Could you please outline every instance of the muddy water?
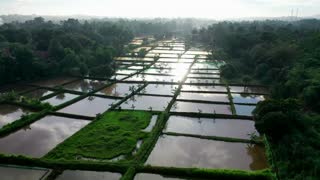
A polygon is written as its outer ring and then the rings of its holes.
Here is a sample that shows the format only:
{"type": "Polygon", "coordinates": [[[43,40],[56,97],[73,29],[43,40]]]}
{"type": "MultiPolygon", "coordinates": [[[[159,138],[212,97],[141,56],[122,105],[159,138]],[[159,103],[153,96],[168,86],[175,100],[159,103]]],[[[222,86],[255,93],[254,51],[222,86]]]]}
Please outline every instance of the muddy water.
{"type": "Polygon", "coordinates": [[[151,94],[168,95],[172,95],[176,92],[175,91],[178,87],[178,85],[173,85],[157,84],[148,84],[146,88],[145,88],[141,91],[139,92],[142,93],[147,94],[151,94]]]}
{"type": "Polygon", "coordinates": [[[33,169],[28,167],[22,168],[24,167],[14,167],[0,166],[0,169],[1,179],[6,180],[39,180],[49,172],[49,170],[43,169],[33,169]]]}
{"type": "Polygon", "coordinates": [[[170,116],[164,131],[167,132],[171,132],[187,134],[191,134],[207,136],[216,136],[236,138],[246,139],[250,139],[250,134],[254,133],[258,134],[254,126],[254,122],[249,120],[241,120],[225,119],[203,118],[196,118],[180,116],[170,116]]]}
{"type": "Polygon", "coordinates": [[[100,94],[104,95],[113,96],[121,97],[126,96],[126,95],[131,93],[133,89],[134,90],[136,90],[140,87],[138,86],[142,86],[144,84],[130,83],[116,83],[112,85],[96,93],[96,94],[100,94]]]}
{"type": "Polygon", "coordinates": [[[225,86],[206,86],[190,85],[183,85],[182,88],[182,90],[187,91],[206,91],[221,92],[227,92],[227,90],[225,86]]]}
{"type": "Polygon", "coordinates": [[[239,105],[235,104],[236,114],[239,115],[252,116],[252,113],[255,108],[255,106],[241,105],[239,105]]]}
{"type": "Polygon", "coordinates": [[[165,166],[188,167],[213,168],[222,168],[229,169],[227,168],[246,170],[257,170],[267,168],[267,162],[264,150],[262,147],[255,145],[251,145],[243,143],[233,143],[220,141],[216,141],[180,136],[167,136],[165,135],[160,137],[146,163],[156,166],[165,166]]]}
{"type": "Polygon", "coordinates": [[[198,103],[184,102],[180,101],[176,101],[172,108],[171,109],[172,112],[194,112],[199,113],[199,110],[201,110],[201,113],[206,113],[215,114],[213,113],[220,114],[228,114],[228,115],[232,114],[230,107],[230,105],[218,104],[212,104],[198,103]]]}
{"type": "Polygon", "coordinates": [[[153,115],[148,126],[144,129],[142,131],[146,132],[150,132],[154,129],[153,128],[155,125],[157,121],[158,115],[153,115]]]}
{"type": "Polygon", "coordinates": [[[265,100],[264,96],[258,95],[254,95],[238,94],[232,93],[233,101],[235,103],[255,103],[255,104],[261,101],[264,101],[265,100]]]}
{"type": "Polygon", "coordinates": [[[76,78],[68,77],[56,77],[58,78],[53,78],[44,80],[36,81],[30,84],[46,87],[50,87],[59,86],[65,83],[70,82],[74,80],[76,80],[76,78]]]}
{"type": "Polygon", "coordinates": [[[196,100],[211,101],[223,102],[227,102],[229,103],[228,95],[226,94],[221,94],[203,93],[193,93],[181,92],[178,97],[178,99],[196,100]]]}
{"type": "Polygon", "coordinates": [[[106,111],[110,108],[112,103],[115,104],[118,100],[116,99],[104,98],[92,96],[86,98],[68,106],[58,111],[59,112],[67,113],[71,114],[75,114],[87,116],[91,116],[93,117],[100,113],[102,113],[106,111]]]}
{"type": "Polygon", "coordinates": [[[119,173],[103,172],[89,171],[71,170],[65,170],[62,174],[58,176],[57,180],[118,180],[121,178],[121,174],[119,173]]]}
{"type": "Polygon", "coordinates": [[[60,94],[59,94],[56,96],[50,98],[43,101],[41,102],[47,102],[52,105],[55,106],[62,104],[75,98],[79,96],[80,95],[76,95],[67,93],[62,93],[60,94]]]}
{"type": "Polygon", "coordinates": [[[21,118],[21,116],[26,114],[31,113],[31,111],[21,107],[10,105],[9,105],[4,104],[0,105],[0,128],[9,123],[11,123],[21,118]]]}
{"type": "Polygon", "coordinates": [[[106,81],[102,81],[86,79],[82,79],[82,80],[77,81],[63,86],[63,88],[70,90],[84,92],[86,93],[97,89],[102,87],[108,83],[106,81]]]}
{"type": "Polygon", "coordinates": [[[6,154],[13,154],[24,155],[34,157],[41,157],[47,153],[57,145],[89,123],[91,121],[80,120],[74,119],[55,116],[47,116],[25,128],[18,131],[7,136],[0,138],[0,152],[6,154]]]}
{"type": "Polygon", "coordinates": [[[35,90],[25,94],[22,95],[25,96],[29,98],[39,99],[52,93],[54,92],[46,89],[38,89],[36,90],[35,90]]]}
{"type": "Polygon", "coordinates": [[[163,97],[149,96],[136,95],[134,96],[125,102],[120,105],[122,109],[147,110],[151,110],[150,107],[155,111],[161,111],[165,110],[165,109],[172,98],[167,97],[163,97]]]}

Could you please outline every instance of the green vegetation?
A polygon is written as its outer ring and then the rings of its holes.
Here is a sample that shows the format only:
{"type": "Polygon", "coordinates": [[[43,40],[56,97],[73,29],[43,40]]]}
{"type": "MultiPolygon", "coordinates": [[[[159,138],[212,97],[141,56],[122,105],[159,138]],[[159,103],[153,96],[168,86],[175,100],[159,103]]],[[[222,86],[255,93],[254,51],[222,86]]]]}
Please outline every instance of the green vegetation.
{"type": "Polygon", "coordinates": [[[98,159],[110,159],[122,155],[130,156],[135,147],[138,140],[146,138],[148,134],[140,130],[144,129],[149,124],[152,114],[147,112],[139,111],[110,111],[81,130],[65,141],[50,152],[45,157],[50,159],[55,158],[73,159],[80,157],[98,159]]]}
{"type": "Polygon", "coordinates": [[[185,177],[203,178],[218,179],[234,179],[232,180],[238,179],[236,180],[243,179],[248,180],[252,179],[263,180],[269,180],[274,179],[273,175],[269,170],[255,171],[246,171],[236,170],[214,169],[210,169],[190,168],[186,168],[164,167],[159,167],[143,166],[145,167],[140,167],[136,170],[139,172],[153,173],[167,175],[185,177]]]}
{"type": "Polygon", "coordinates": [[[0,84],[22,80],[28,80],[40,77],[64,74],[79,75],[87,75],[87,74],[104,77],[109,76],[113,73],[114,69],[113,61],[113,57],[122,54],[125,50],[124,45],[128,43],[133,37],[133,33],[122,27],[110,22],[98,23],[90,22],[81,23],[75,19],[69,19],[64,21],[60,24],[55,24],[50,21],[45,22],[43,18],[39,17],[24,23],[11,23],[0,26],[0,36],[4,38],[0,43],[0,84]]]}
{"type": "Polygon", "coordinates": [[[248,84],[257,83],[270,85],[271,93],[271,99],[264,102],[259,103],[255,112],[256,126],[260,133],[264,133],[271,144],[267,145],[272,151],[273,160],[272,166],[280,179],[317,179],[320,175],[320,154],[319,150],[320,144],[320,125],[320,49],[320,21],[312,19],[291,22],[277,21],[243,22],[240,23],[222,22],[200,30],[193,30],[193,40],[205,44],[212,54],[211,57],[215,59],[224,59],[228,63],[221,68],[221,74],[227,81],[248,84]]]}

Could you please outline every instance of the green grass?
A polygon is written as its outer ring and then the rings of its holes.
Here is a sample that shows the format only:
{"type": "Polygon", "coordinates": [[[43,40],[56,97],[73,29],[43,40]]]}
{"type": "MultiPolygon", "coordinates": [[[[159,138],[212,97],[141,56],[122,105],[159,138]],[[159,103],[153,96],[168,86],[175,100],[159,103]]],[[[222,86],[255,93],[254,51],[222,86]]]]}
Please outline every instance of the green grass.
{"type": "Polygon", "coordinates": [[[133,150],[135,149],[137,141],[147,137],[148,133],[140,131],[149,125],[152,115],[151,113],[142,111],[109,111],[99,119],[91,123],[58,146],[46,155],[45,158],[55,158],[74,159],[79,156],[88,158],[105,159],[109,159],[121,155],[125,155],[130,156],[133,150]]]}

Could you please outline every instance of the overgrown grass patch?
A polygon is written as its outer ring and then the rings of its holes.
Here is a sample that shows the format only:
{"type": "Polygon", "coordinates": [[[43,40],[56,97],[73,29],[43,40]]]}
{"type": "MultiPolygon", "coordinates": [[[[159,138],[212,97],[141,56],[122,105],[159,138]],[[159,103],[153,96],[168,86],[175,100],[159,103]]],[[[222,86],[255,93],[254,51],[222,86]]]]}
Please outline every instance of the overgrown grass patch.
{"type": "Polygon", "coordinates": [[[79,157],[99,159],[102,160],[110,159],[120,155],[131,156],[132,151],[135,149],[137,141],[148,137],[148,133],[141,131],[143,129],[147,127],[150,122],[152,115],[150,112],[140,111],[111,111],[106,113],[100,118],[91,123],[68,139],[46,155],[45,158],[54,158],[75,159],[79,157]]]}

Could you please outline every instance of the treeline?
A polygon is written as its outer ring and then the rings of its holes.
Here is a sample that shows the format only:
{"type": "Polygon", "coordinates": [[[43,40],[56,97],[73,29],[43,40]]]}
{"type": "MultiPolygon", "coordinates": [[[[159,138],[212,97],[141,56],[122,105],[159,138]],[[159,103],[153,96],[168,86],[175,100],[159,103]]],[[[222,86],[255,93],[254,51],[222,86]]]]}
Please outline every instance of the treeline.
{"type": "Polygon", "coordinates": [[[118,26],[111,22],[91,23],[79,23],[79,21],[74,19],[69,19],[61,22],[61,24],[55,24],[50,21],[45,21],[41,17],[22,23],[11,23],[0,26],[0,84],[21,80],[25,80],[52,75],[63,74],[73,74],[80,75],[92,74],[100,76],[107,76],[112,74],[113,70],[113,57],[123,53],[124,49],[124,45],[131,41],[133,35],[131,31],[118,26]]]}
{"type": "Polygon", "coordinates": [[[293,22],[273,21],[251,22],[240,22],[236,23],[224,22],[212,25],[207,28],[192,30],[192,41],[204,43],[208,49],[212,52],[212,58],[225,60],[228,63],[222,67],[222,76],[229,81],[233,81],[245,83],[259,83],[271,86],[271,99],[264,102],[259,103],[254,113],[257,128],[259,132],[267,135],[274,153],[274,167],[277,171],[280,179],[319,179],[320,175],[320,85],[320,21],[311,19],[293,22]]]}

